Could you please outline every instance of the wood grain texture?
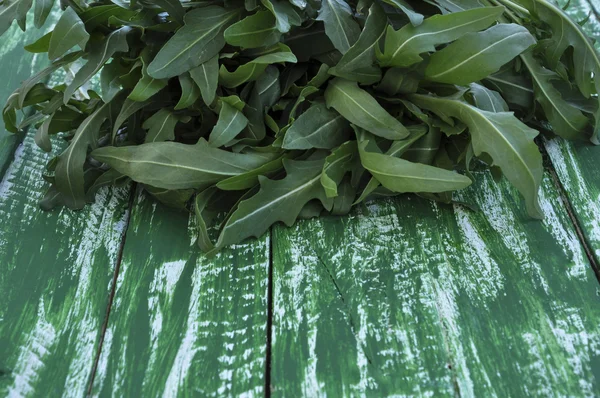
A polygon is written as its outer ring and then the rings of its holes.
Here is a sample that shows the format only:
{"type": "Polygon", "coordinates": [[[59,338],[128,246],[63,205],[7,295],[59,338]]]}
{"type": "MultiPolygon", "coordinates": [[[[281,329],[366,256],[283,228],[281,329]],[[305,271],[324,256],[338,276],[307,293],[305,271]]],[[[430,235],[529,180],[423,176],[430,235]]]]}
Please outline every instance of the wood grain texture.
{"type": "Polygon", "coordinates": [[[0,308],[0,396],[82,396],[86,391],[101,325],[105,316],[109,290],[120,241],[123,233],[128,191],[120,189],[100,191],[94,204],[80,212],[66,211],[45,212],[37,208],[46,184],[41,177],[41,172],[50,157],[37,149],[30,134],[17,152],[0,185],[0,290],[2,297],[0,308]]]}
{"type": "Polygon", "coordinates": [[[546,219],[542,222],[527,219],[520,197],[505,181],[497,185],[488,174],[480,174],[473,188],[459,195],[459,199],[480,205],[481,211],[475,213],[460,206],[447,207],[409,196],[369,203],[345,218],[328,217],[299,223],[289,230],[279,226],[274,229],[274,297],[272,387],[275,396],[366,396],[434,396],[592,396],[600,392],[600,311],[597,282],[550,178],[545,176],[541,200],[546,219]]]}
{"type": "Polygon", "coordinates": [[[147,397],[164,396],[259,396],[263,394],[265,381],[266,355],[267,295],[269,256],[269,236],[224,250],[212,259],[207,259],[195,244],[194,218],[157,204],[152,199],[139,196],[135,204],[126,240],[116,293],[92,395],[107,396],[147,397]]]}
{"type": "MultiPolygon", "coordinates": [[[[572,207],[590,251],[595,258],[596,263],[600,263],[600,169],[598,165],[600,158],[600,146],[594,146],[589,143],[582,143],[570,142],[558,139],[545,140],[545,146],[561,184],[565,191],[568,200],[572,207]]],[[[590,17],[584,28],[591,36],[600,37],[600,5],[597,1],[574,0],[566,11],[577,20],[583,20],[589,13],[590,17]]],[[[596,42],[596,48],[600,49],[600,45],[596,42]]]]}
{"type": "MultiPolygon", "coordinates": [[[[0,77],[0,112],[13,90],[18,88],[21,82],[40,70],[49,63],[45,55],[28,53],[22,47],[31,43],[48,31],[58,17],[57,12],[53,12],[49,17],[45,26],[39,30],[33,28],[25,32],[21,31],[15,23],[0,39],[0,77]]],[[[12,159],[16,147],[24,137],[10,133],[5,130],[4,125],[0,117],[0,179],[6,170],[12,159]]],[[[33,25],[32,14],[28,19],[28,27],[33,25]]]]}

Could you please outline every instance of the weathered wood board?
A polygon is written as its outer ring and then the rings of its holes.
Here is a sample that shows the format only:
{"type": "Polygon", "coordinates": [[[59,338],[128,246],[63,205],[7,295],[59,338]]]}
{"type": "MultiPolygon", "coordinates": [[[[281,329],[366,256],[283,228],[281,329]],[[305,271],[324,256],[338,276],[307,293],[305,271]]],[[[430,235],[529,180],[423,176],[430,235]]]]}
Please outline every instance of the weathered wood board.
{"type": "Polygon", "coordinates": [[[545,146],[557,175],[565,191],[568,200],[574,212],[591,254],[595,257],[596,264],[600,264],[600,170],[598,166],[600,162],[600,146],[592,146],[587,143],[575,143],[557,139],[545,141],[545,146]]]}
{"type": "MultiPolygon", "coordinates": [[[[20,148],[14,152],[23,136],[6,133],[0,123],[0,204],[0,290],[2,297],[0,308],[0,396],[82,396],[86,392],[98,338],[106,311],[110,284],[113,276],[117,253],[124,230],[128,192],[123,190],[103,190],[99,193],[96,203],[81,212],[43,212],[37,207],[46,186],[40,175],[51,155],[44,154],[33,144],[32,131],[20,148]]],[[[44,34],[44,30],[31,29],[24,33],[14,26],[0,40],[0,101],[2,106],[10,94],[24,80],[48,63],[44,56],[27,53],[21,48],[44,34]]],[[[48,25],[57,18],[51,14],[48,25]]]]}
{"type": "MultiPolygon", "coordinates": [[[[43,55],[28,53],[22,47],[32,42],[43,35],[45,29],[40,30],[32,29],[26,32],[22,32],[16,24],[13,25],[0,39],[0,75],[2,78],[0,81],[0,111],[4,106],[5,102],[13,91],[18,88],[21,82],[43,68],[49,62],[43,55]]],[[[22,136],[8,133],[5,129],[0,117],[0,177],[1,177],[11,161],[17,144],[22,140],[22,136]]],[[[51,26],[52,22],[56,20],[57,16],[53,12],[50,16],[46,24],[51,26]]],[[[31,17],[27,23],[32,24],[31,17]]]]}
{"type": "MultiPolygon", "coordinates": [[[[574,143],[559,139],[545,140],[545,146],[561,184],[565,191],[567,199],[572,207],[585,239],[591,253],[594,257],[597,264],[600,264],[600,169],[598,165],[600,161],[600,146],[593,146],[589,143],[574,143]]],[[[593,37],[600,37],[600,5],[597,1],[577,0],[571,3],[567,10],[576,20],[582,20],[589,15],[589,19],[583,28],[593,37]]],[[[600,43],[596,43],[596,48],[600,49],[600,43]]]]}
{"type": "Polygon", "coordinates": [[[0,185],[0,290],[2,297],[0,308],[0,396],[83,396],[87,388],[101,328],[106,312],[109,291],[117,255],[125,224],[128,191],[121,189],[100,191],[94,204],[79,212],[66,211],[44,212],[37,207],[46,185],[40,175],[49,157],[36,147],[30,134],[17,152],[0,185]]]}
{"type": "Polygon", "coordinates": [[[223,251],[211,259],[206,258],[196,245],[194,218],[189,218],[186,213],[169,209],[155,203],[152,199],[139,196],[133,208],[130,226],[127,233],[116,293],[97,373],[95,377],[93,394],[101,396],[149,397],[162,396],[259,396],[263,394],[265,383],[267,335],[267,298],[270,236],[248,242],[223,251]]]}
{"type": "Polygon", "coordinates": [[[461,194],[460,199],[479,204],[481,212],[473,212],[459,206],[438,205],[412,196],[370,203],[345,218],[332,217],[302,222],[291,228],[274,228],[274,288],[273,348],[271,386],[276,396],[354,395],[497,396],[591,396],[600,392],[600,310],[597,281],[549,176],[544,179],[542,203],[546,219],[542,222],[527,219],[520,198],[506,182],[497,185],[488,174],[480,174],[475,188],[461,194]]]}

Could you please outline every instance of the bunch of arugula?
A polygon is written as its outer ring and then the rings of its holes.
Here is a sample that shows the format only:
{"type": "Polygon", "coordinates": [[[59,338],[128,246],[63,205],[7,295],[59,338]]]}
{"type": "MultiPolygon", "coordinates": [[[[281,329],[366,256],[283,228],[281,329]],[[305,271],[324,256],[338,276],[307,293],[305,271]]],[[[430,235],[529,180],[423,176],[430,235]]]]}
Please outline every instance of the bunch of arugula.
{"type": "MultiPolygon", "coordinates": [[[[44,151],[52,151],[52,136],[60,132],[69,145],[48,164],[45,178],[52,184],[42,204],[45,209],[63,205],[78,210],[92,200],[98,187],[134,180],[151,195],[170,205],[196,212],[200,247],[208,252],[262,234],[278,220],[290,225],[300,217],[347,213],[352,206],[372,196],[412,192],[436,200],[451,202],[452,192],[472,184],[469,171],[478,162],[500,170],[521,193],[531,217],[542,217],[537,197],[543,171],[541,154],[534,140],[540,130],[576,140],[599,141],[600,113],[597,94],[600,90],[600,58],[590,37],[556,5],[547,0],[210,0],[187,1],[171,0],[104,0],[88,4],[79,0],[67,0],[55,29],[27,47],[29,51],[48,54],[51,65],[26,81],[10,98],[2,114],[7,130],[15,133],[30,125],[37,129],[35,140],[44,151]],[[46,78],[63,67],[77,70],[66,83],[49,88],[46,78]],[[207,232],[219,211],[229,211],[220,226],[215,244],[207,232]],[[16,111],[30,106],[35,111],[19,123],[16,111]],[[99,75],[99,91],[92,90],[89,82],[99,75]]],[[[23,30],[32,0],[4,0],[0,8],[0,35],[16,20],[23,30]]],[[[34,24],[41,27],[53,6],[53,0],[35,0],[34,24]]]]}

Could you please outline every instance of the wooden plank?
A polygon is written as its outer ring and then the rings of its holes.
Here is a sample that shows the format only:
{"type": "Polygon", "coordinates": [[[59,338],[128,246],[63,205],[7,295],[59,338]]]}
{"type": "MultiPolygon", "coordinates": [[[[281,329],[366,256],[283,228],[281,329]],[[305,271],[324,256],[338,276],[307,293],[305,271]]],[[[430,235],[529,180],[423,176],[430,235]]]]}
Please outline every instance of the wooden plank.
{"type": "MultiPolygon", "coordinates": [[[[587,244],[596,264],[600,264],[600,170],[597,163],[600,158],[600,146],[593,146],[589,143],[575,143],[557,139],[545,140],[545,146],[561,184],[564,189],[569,202],[572,207],[587,244]]],[[[584,28],[591,36],[600,37],[600,4],[585,0],[574,0],[567,10],[576,20],[583,20],[589,13],[590,17],[584,28]]],[[[596,47],[600,50],[600,44],[596,42],[596,47]]]]}
{"type": "Polygon", "coordinates": [[[135,204],[126,240],[116,293],[93,390],[95,396],[193,396],[262,395],[265,386],[268,266],[269,262],[269,236],[245,243],[223,251],[211,259],[207,259],[195,244],[194,219],[181,212],[174,211],[140,196],[135,204]]]}
{"type": "Polygon", "coordinates": [[[106,311],[109,291],[126,217],[128,189],[101,190],[94,204],[79,212],[67,211],[43,212],[37,207],[46,185],[40,175],[50,156],[41,152],[34,143],[30,133],[24,143],[18,150],[0,185],[0,293],[2,300],[0,307],[0,396],[84,396],[88,384],[97,342],[106,311]]]}
{"type": "Polygon", "coordinates": [[[561,184],[565,191],[566,195],[576,217],[582,233],[590,250],[590,254],[594,257],[596,264],[600,264],[600,170],[597,165],[600,158],[600,146],[592,146],[587,143],[580,143],[568,142],[557,138],[545,141],[545,146],[561,184]]]}
{"type": "MultiPolygon", "coordinates": [[[[0,81],[0,111],[4,106],[10,94],[19,86],[21,82],[40,70],[49,63],[45,55],[28,53],[23,48],[24,45],[29,44],[42,36],[57,19],[57,15],[54,11],[49,17],[45,27],[40,30],[34,29],[30,29],[23,33],[15,23],[0,39],[0,75],[2,78],[0,81]]],[[[13,154],[16,147],[23,137],[6,132],[0,116],[0,179],[13,158],[13,154]]],[[[32,15],[28,20],[28,26],[33,26],[32,15]]]]}
{"type": "Polygon", "coordinates": [[[474,187],[459,195],[460,199],[478,204],[482,210],[475,213],[460,206],[448,207],[409,196],[373,202],[342,218],[331,217],[301,222],[289,229],[278,226],[274,231],[274,308],[271,388],[278,396],[319,395],[356,395],[525,396],[529,395],[590,396],[600,392],[600,307],[598,303],[598,284],[550,177],[545,176],[541,201],[546,218],[543,222],[528,219],[518,194],[504,181],[497,185],[489,174],[479,174],[474,187]]]}

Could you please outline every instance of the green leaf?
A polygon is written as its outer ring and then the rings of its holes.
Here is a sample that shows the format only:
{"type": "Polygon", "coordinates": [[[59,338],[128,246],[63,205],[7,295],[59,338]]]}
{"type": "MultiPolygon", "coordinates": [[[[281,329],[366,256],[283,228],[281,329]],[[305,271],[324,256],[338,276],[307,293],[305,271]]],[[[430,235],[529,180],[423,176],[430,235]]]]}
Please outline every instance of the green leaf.
{"type": "Polygon", "coordinates": [[[474,32],[487,28],[495,22],[504,11],[504,7],[486,7],[443,15],[435,15],[424,20],[418,27],[407,25],[395,32],[388,24],[383,53],[377,52],[377,56],[381,65],[385,67],[393,66],[402,67],[409,66],[422,60],[420,54],[435,51],[435,46],[454,41],[467,33],[474,32]]]}
{"type": "MultiPolygon", "coordinates": [[[[407,139],[395,141],[385,153],[385,155],[395,157],[400,157],[417,141],[428,131],[424,126],[412,126],[408,129],[411,131],[411,135],[407,139]]],[[[355,200],[354,204],[361,203],[381,185],[375,177],[371,177],[358,199],[355,200]]]]}
{"type": "Polygon", "coordinates": [[[269,10],[276,19],[276,27],[279,32],[284,33],[288,33],[292,25],[299,26],[302,24],[302,18],[299,13],[288,1],[270,0],[261,0],[262,5],[269,10]]]}
{"type": "Polygon", "coordinates": [[[244,173],[259,167],[271,159],[253,154],[244,154],[234,153],[210,147],[206,141],[202,139],[195,145],[189,145],[173,142],[158,142],[126,147],[103,147],[92,152],[91,156],[97,160],[105,163],[134,180],[141,183],[164,189],[202,189],[226,178],[244,173]]]}
{"type": "Polygon", "coordinates": [[[115,139],[119,130],[128,118],[148,105],[153,102],[151,98],[145,101],[137,101],[127,98],[124,102],[117,117],[115,119],[112,131],[112,143],[115,139]]]}
{"type": "Polygon", "coordinates": [[[346,173],[352,170],[357,152],[357,148],[356,141],[346,141],[346,142],[331,152],[331,153],[326,159],[322,171],[320,180],[328,198],[338,197],[338,186],[346,173]]]}
{"type": "Polygon", "coordinates": [[[473,97],[476,106],[480,109],[493,112],[508,112],[509,108],[507,104],[499,93],[495,91],[489,89],[479,84],[473,83],[469,87],[469,92],[473,97]]]}
{"type": "Polygon", "coordinates": [[[316,160],[296,161],[286,159],[283,164],[288,175],[282,180],[270,180],[264,177],[259,177],[261,189],[257,194],[241,202],[223,226],[215,248],[221,248],[253,236],[259,237],[274,223],[281,221],[288,225],[292,225],[305,204],[314,199],[320,200],[327,209],[331,209],[332,201],[325,196],[325,192],[320,183],[321,172],[325,159],[316,160]]]}
{"type": "Polygon", "coordinates": [[[90,36],[86,30],[84,24],[75,11],[69,7],[62,14],[53,31],[50,41],[48,51],[48,57],[53,60],[60,57],[73,47],[77,45],[84,51],[90,36]]]}
{"type": "Polygon", "coordinates": [[[110,5],[100,5],[88,8],[80,14],[80,18],[84,23],[87,31],[94,31],[99,26],[108,24],[109,18],[118,18],[123,20],[127,20],[135,16],[137,12],[112,4],[110,5]]]}
{"type": "Polygon", "coordinates": [[[167,141],[173,141],[175,138],[174,128],[180,119],[173,113],[167,109],[161,109],[150,117],[143,123],[142,127],[148,131],[144,142],[147,143],[167,141]]]}
{"type": "Polygon", "coordinates": [[[425,76],[428,80],[452,84],[465,85],[480,80],[497,71],[505,64],[536,43],[535,39],[524,26],[513,24],[500,24],[478,33],[468,33],[440,51],[432,54],[425,72],[425,76]]]}
{"type": "Polygon", "coordinates": [[[202,64],[198,67],[190,70],[190,74],[195,83],[200,89],[201,95],[203,100],[206,105],[210,106],[214,100],[218,84],[219,71],[218,56],[215,56],[202,64]]]}
{"type": "Polygon", "coordinates": [[[194,194],[194,189],[176,190],[170,190],[158,188],[147,185],[145,185],[144,188],[150,195],[163,204],[169,207],[180,210],[187,210],[187,205],[190,200],[194,194]]]}
{"type": "Polygon", "coordinates": [[[218,6],[212,5],[199,9],[194,9],[185,15],[185,24],[161,49],[148,68],[149,75],[158,79],[173,77],[197,67],[217,55],[226,43],[222,32],[240,16],[240,9],[227,10],[218,6]]]}
{"type": "Polygon", "coordinates": [[[369,141],[364,139],[360,139],[361,134],[359,132],[359,138],[358,149],[362,165],[386,188],[396,193],[417,192],[443,192],[461,189],[465,188],[471,184],[471,180],[467,177],[454,172],[423,164],[410,162],[406,160],[391,156],[373,152],[368,152],[366,149],[369,141]]]}
{"type": "Polygon", "coordinates": [[[175,20],[180,24],[184,24],[185,10],[179,0],[150,0],[150,2],[155,4],[164,10],[175,20]]]}
{"type": "Polygon", "coordinates": [[[201,94],[199,87],[195,83],[191,77],[189,73],[185,73],[179,76],[179,81],[182,91],[180,99],[176,105],[174,109],[179,110],[185,109],[193,105],[200,96],[201,94]]]}
{"type": "Polygon", "coordinates": [[[512,67],[504,68],[499,72],[486,77],[484,81],[486,84],[502,94],[503,98],[510,104],[527,110],[532,108],[534,100],[534,91],[530,79],[514,71],[512,67]]]}
{"type": "Polygon", "coordinates": [[[259,11],[234,24],[228,27],[224,32],[225,39],[228,44],[244,48],[255,48],[272,45],[278,42],[281,36],[275,25],[275,18],[270,11],[259,11]]]}
{"type": "Polygon", "coordinates": [[[141,57],[142,67],[142,77],[137,83],[128,97],[128,99],[135,101],[142,102],[147,100],[159,92],[166,87],[168,83],[168,79],[156,79],[150,76],[147,71],[147,62],[144,56],[141,57]]]}
{"type": "Polygon", "coordinates": [[[32,53],[41,53],[48,52],[51,38],[53,32],[51,31],[43,36],[39,39],[31,44],[24,46],[25,50],[32,53]]]}
{"type": "Polygon", "coordinates": [[[40,126],[37,131],[34,137],[34,141],[39,148],[46,152],[51,152],[52,146],[49,136],[48,132],[50,124],[52,117],[48,117],[40,126]]]}
{"type": "Polygon", "coordinates": [[[503,112],[495,113],[481,110],[457,99],[451,98],[437,98],[430,96],[415,94],[409,97],[416,105],[429,110],[443,117],[454,117],[467,125],[472,138],[473,147],[475,155],[479,156],[485,153],[489,154],[493,160],[493,164],[499,166],[506,177],[524,196],[529,214],[533,217],[541,217],[542,213],[538,202],[538,193],[543,173],[542,158],[534,139],[539,133],[535,130],[531,129],[514,117],[512,113],[503,112]]]}
{"type": "Polygon", "coordinates": [[[283,167],[283,161],[284,157],[280,157],[265,164],[255,169],[239,175],[227,178],[218,182],[215,187],[226,191],[237,190],[243,190],[251,188],[255,186],[259,183],[259,177],[262,176],[270,177],[280,171],[283,167]]]}
{"type": "Polygon", "coordinates": [[[17,16],[17,7],[19,6],[20,0],[4,0],[0,6],[0,36],[6,32],[10,27],[17,16]]]}
{"type": "Polygon", "coordinates": [[[293,53],[286,46],[282,45],[281,51],[260,56],[247,63],[240,66],[232,72],[229,72],[222,64],[219,73],[219,83],[228,88],[234,88],[239,86],[244,83],[255,80],[264,72],[268,65],[276,63],[281,63],[288,62],[295,63],[297,60],[293,53]]]}
{"type": "Polygon", "coordinates": [[[117,52],[126,52],[129,48],[126,38],[127,34],[132,30],[128,27],[124,27],[110,33],[101,43],[94,45],[89,53],[87,63],[77,72],[72,81],[65,90],[64,95],[64,103],[67,103],[75,91],[93,77],[112,56],[117,52]]]}
{"type": "Polygon", "coordinates": [[[17,23],[22,31],[26,31],[26,27],[27,15],[33,4],[33,0],[19,0],[17,5],[16,18],[17,23]]]}
{"type": "Polygon", "coordinates": [[[533,81],[534,95],[536,100],[541,106],[545,114],[552,126],[556,134],[568,139],[575,139],[582,138],[584,129],[588,124],[588,120],[581,111],[571,105],[563,99],[560,92],[552,85],[551,80],[560,79],[557,75],[551,71],[541,66],[537,60],[530,54],[524,54],[521,58],[529,72],[533,81]]]}
{"type": "Polygon", "coordinates": [[[116,107],[121,100],[122,96],[118,96],[110,103],[104,104],[82,122],[76,131],[74,136],[66,150],[59,156],[55,172],[56,184],[56,189],[60,192],[65,205],[72,209],[80,209],[84,207],[86,203],[84,172],[83,166],[87,157],[88,148],[95,146],[102,125],[112,112],[112,106],[116,107]]]}
{"type": "Polygon", "coordinates": [[[379,68],[373,65],[376,61],[375,52],[375,47],[383,36],[387,25],[387,17],[379,5],[375,2],[371,7],[364,28],[357,41],[342,57],[335,67],[328,70],[330,74],[365,84],[373,84],[381,80],[381,72],[379,68]]]}
{"type": "Polygon", "coordinates": [[[277,102],[281,96],[281,90],[279,82],[279,71],[277,67],[270,65],[265,70],[265,71],[257,80],[255,84],[257,94],[263,107],[269,108],[277,102]]]}
{"type": "Polygon", "coordinates": [[[396,68],[390,68],[385,73],[380,83],[376,88],[379,91],[381,91],[391,96],[394,96],[398,94],[403,94],[416,93],[418,89],[419,84],[422,79],[418,72],[406,69],[396,68]]]}
{"type": "Polygon", "coordinates": [[[38,83],[42,81],[61,67],[65,66],[75,61],[83,55],[79,51],[70,53],[55,61],[49,66],[23,82],[20,88],[15,92],[18,92],[18,98],[17,105],[19,109],[23,108],[25,99],[30,90],[38,83]]]}
{"type": "Polygon", "coordinates": [[[54,4],[54,0],[35,0],[34,15],[34,26],[39,29],[44,25],[49,15],[52,10],[54,4]]]}
{"type": "Polygon", "coordinates": [[[219,118],[217,123],[211,132],[209,138],[209,144],[216,148],[223,146],[235,138],[248,124],[248,120],[240,110],[231,105],[227,102],[221,100],[221,108],[219,114],[219,118]]]}
{"type": "Polygon", "coordinates": [[[214,245],[208,233],[208,230],[204,215],[204,211],[217,192],[217,191],[213,186],[197,194],[194,199],[194,211],[196,218],[196,224],[198,232],[198,238],[197,243],[201,250],[208,252],[214,249],[214,245]]]}
{"type": "Polygon", "coordinates": [[[337,50],[344,54],[350,49],[358,39],[361,31],[359,25],[353,18],[352,8],[343,0],[322,0],[317,20],[323,21],[326,33],[337,50]]]}
{"type": "Polygon", "coordinates": [[[333,108],[352,123],[376,135],[389,139],[396,140],[406,138],[409,134],[408,130],[396,119],[384,110],[370,94],[364,90],[360,89],[355,82],[351,82],[340,78],[337,78],[330,82],[325,92],[326,107],[333,108]]]}
{"type": "Polygon", "coordinates": [[[322,103],[315,103],[295,121],[287,131],[283,141],[282,148],[290,150],[296,150],[316,148],[331,149],[340,145],[348,138],[349,124],[345,118],[336,112],[328,109],[322,103]]]}
{"type": "Polygon", "coordinates": [[[384,2],[393,6],[401,10],[406,14],[410,21],[413,26],[419,26],[423,22],[424,16],[419,13],[414,11],[414,10],[408,3],[403,0],[383,0],[384,2]]]}

